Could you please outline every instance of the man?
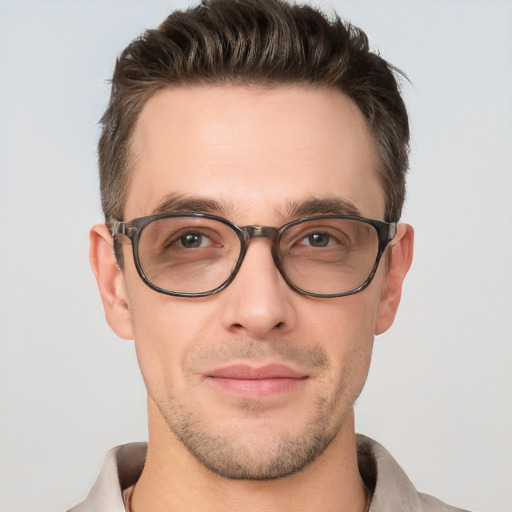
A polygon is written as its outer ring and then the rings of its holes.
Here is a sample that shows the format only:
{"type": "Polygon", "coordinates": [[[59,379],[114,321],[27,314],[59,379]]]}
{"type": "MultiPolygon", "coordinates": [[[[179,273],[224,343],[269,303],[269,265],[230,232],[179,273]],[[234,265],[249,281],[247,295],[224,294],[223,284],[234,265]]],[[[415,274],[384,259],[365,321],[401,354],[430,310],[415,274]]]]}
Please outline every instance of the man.
{"type": "Polygon", "coordinates": [[[122,338],[133,339],[148,392],[149,443],[114,448],[89,496],[74,511],[254,510],[327,511],[457,511],[432,497],[417,492],[392,457],[376,442],[355,434],[353,405],[363,387],[369,367],[374,336],[390,328],[400,301],[402,283],[412,261],[413,229],[398,223],[404,198],[409,134],[406,110],[398,90],[394,68],[369,50],[365,34],[337,19],[331,22],[313,8],[292,6],[276,0],[214,0],[189,11],[173,13],[159,29],[146,32],[121,54],[114,72],[111,101],[104,118],[99,150],[101,191],[106,223],[91,229],[91,260],[110,327],[122,338]]]}

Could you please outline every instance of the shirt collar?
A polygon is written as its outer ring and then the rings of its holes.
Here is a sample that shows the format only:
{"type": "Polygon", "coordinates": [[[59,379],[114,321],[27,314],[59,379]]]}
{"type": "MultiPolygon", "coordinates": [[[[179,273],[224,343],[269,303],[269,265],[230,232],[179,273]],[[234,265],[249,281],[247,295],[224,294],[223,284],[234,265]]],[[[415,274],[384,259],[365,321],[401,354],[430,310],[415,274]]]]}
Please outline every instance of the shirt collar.
{"type": "MultiPolygon", "coordinates": [[[[358,434],[356,438],[359,469],[365,483],[372,493],[372,499],[369,512],[379,512],[393,510],[399,510],[403,512],[410,512],[421,510],[422,499],[404,472],[387,450],[378,443],[367,437],[358,434]]],[[[99,476],[85,501],[68,512],[95,512],[106,509],[110,512],[125,512],[122,491],[136,482],[140,476],[146,459],[147,443],[131,443],[113,448],[107,455],[99,476]]]]}

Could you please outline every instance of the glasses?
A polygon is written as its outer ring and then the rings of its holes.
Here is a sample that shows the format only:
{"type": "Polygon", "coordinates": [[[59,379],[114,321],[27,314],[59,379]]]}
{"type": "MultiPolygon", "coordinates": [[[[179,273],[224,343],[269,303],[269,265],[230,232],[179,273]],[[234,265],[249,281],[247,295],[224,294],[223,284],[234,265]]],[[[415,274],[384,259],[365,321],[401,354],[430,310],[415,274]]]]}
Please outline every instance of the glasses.
{"type": "Polygon", "coordinates": [[[396,235],[397,224],[358,217],[325,215],[306,217],[290,222],[279,228],[255,225],[240,227],[221,217],[198,213],[174,213],[155,215],[139,218],[127,223],[114,220],[109,224],[116,245],[127,239],[131,241],[135,266],[142,280],[151,288],[161,293],[182,297],[202,297],[216,294],[228,286],[234,279],[241,266],[249,244],[253,238],[269,238],[272,242],[271,251],[274,262],[282,276],[291,288],[304,295],[323,298],[338,297],[356,293],[366,288],[373,279],[385,248],[396,235]]]}

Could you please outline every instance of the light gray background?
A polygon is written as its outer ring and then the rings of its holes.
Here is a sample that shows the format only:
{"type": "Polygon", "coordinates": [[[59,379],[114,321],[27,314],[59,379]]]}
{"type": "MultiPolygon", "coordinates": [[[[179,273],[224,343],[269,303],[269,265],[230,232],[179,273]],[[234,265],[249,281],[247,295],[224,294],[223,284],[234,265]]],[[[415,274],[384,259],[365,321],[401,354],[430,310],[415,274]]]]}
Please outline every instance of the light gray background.
{"type": "MultiPolygon", "coordinates": [[[[320,2],[329,11],[334,4],[340,13],[365,29],[383,56],[408,73],[413,85],[405,85],[413,136],[408,202],[403,219],[415,225],[417,237],[415,262],[407,281],[400,313],[391,331],[377,339],[373,364],[367,386],[357,406],[357,429],[381,441],[401,464],[417,487],[449,502],[483,512],[512,511],[512,204],[512,1],[356,1],[320,2]]],[[[106,82],[118,52],[146,27],[156,26],[172,8],[187,2],[153,1],[4,1],[0,1],[0,469],[0,511],[64,511],[84,497],[95,478],[107,449],[117,444],[146,438],[145,397],[131,342],[117,340],[106,324],[87,257],[88,227],[101,219],[97,189],[95,151],[98,129],[96,123],[106,105],[109,92],[106,82]]]]}

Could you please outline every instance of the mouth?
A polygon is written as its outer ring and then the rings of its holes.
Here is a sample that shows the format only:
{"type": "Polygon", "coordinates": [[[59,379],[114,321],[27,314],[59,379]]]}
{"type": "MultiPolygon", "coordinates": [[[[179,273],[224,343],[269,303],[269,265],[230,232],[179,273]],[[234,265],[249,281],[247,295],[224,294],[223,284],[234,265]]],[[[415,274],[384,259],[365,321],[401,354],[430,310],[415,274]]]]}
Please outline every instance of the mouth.
{"type": "Polygon", "coordinates": [[[259,367],[255,367],[247,365],[233,365],[217,369],[211,372],[206,375],[206,380],[220,391],[249,400],[260,400],[269,397],[291,392],[296,390],[306,382],[309,377],[308,375],[297,371],[285,365],[277,364],[271,364],[259,367]]]}

